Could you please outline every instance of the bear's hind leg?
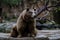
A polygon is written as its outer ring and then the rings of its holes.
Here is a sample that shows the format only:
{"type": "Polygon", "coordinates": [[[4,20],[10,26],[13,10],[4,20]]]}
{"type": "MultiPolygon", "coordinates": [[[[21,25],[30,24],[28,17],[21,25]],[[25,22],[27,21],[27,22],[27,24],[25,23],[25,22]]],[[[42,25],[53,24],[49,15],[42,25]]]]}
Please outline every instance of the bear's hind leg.
{"type": "Polygon", "coordinates": [[[14,27],[13,28],[11,32],[10,37],[17,37],[18,35],[18,34],[16,26],[14,27]]]}

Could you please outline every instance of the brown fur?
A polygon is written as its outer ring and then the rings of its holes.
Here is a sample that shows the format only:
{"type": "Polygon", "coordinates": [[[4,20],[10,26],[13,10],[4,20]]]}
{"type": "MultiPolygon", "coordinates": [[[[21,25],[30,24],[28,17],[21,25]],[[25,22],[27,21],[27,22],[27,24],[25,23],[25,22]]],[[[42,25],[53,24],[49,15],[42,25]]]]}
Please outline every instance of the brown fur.
{"type": "Polygon", "coordinates": [[[17,37],[18,35],[17,29],[15,25],[12,29],[10,36],[13,37],[17,37]]]}
{"type": "Polygon", "coordinates": [[[24,10],[20,15],[17,21],[17,25],[14,27],[12,32],[11,33],[11,37],[31,37],[36,36],[36,32],[37,33],[35,29],[36,27],[35,28],[36,22],[35,24],[35,19],[31,17],[31,14],[27,14],[30,12],[26,10],[24,10]]]}

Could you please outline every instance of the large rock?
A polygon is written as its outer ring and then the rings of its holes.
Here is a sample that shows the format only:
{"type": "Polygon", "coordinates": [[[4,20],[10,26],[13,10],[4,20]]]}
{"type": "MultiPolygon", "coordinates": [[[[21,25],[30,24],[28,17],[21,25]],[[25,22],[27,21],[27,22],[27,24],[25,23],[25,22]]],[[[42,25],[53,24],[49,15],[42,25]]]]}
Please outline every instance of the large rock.
{"type": "Polygon", "coordinates": [[[9,37],[10,33],[0,33],[0,40],[60,40],[60,30],[38,30],[37,36],[33,38],[31,37],[18,38],[15,38],[9,37]]]}
{"type": "Polygon", "coordinates": [[[42,37],[44,38],[32,38],[28,37],[22,38],[5,38],[1,37],[0,40],[50,40],[47,38],[42,37]]]}
{"type": "Polygon", "coordinates": [[[6,33],[0,33],[0,40],[49,40],[49,38],[43,35],[39,36],[38,35],[35,37],[29,37],[17,38],[9,37],[10,34],[6,33]]]}

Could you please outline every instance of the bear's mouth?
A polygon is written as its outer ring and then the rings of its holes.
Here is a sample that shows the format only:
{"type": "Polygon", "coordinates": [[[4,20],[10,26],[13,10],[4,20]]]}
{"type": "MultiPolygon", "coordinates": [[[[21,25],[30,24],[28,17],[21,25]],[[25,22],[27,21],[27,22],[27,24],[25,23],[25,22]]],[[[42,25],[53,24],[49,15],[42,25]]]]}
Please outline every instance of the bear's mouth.
{"type": "Polygon", "coordinates": [[[23,20],[26,22],[30,22],[32,19],[32,17],[27,17],[23,20]]]}
{"type": "Polygon", "coordinates": [[[32,18],[30,15],[26,15],[24,18],[26,19],[24,20],[28,20],[32,18]]]}

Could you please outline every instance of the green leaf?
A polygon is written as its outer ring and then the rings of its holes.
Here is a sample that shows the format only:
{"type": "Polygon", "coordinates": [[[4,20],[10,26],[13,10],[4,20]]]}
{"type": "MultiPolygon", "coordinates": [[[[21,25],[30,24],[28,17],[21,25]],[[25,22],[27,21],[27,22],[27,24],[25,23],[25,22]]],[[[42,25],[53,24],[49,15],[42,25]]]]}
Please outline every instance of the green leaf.
{"type": "Polygon", "coordinates": [[[2,0],[1,2],[5,4],[14,5],[18,5],[19,2],[20,4],[21,0],[2,0]]]}

